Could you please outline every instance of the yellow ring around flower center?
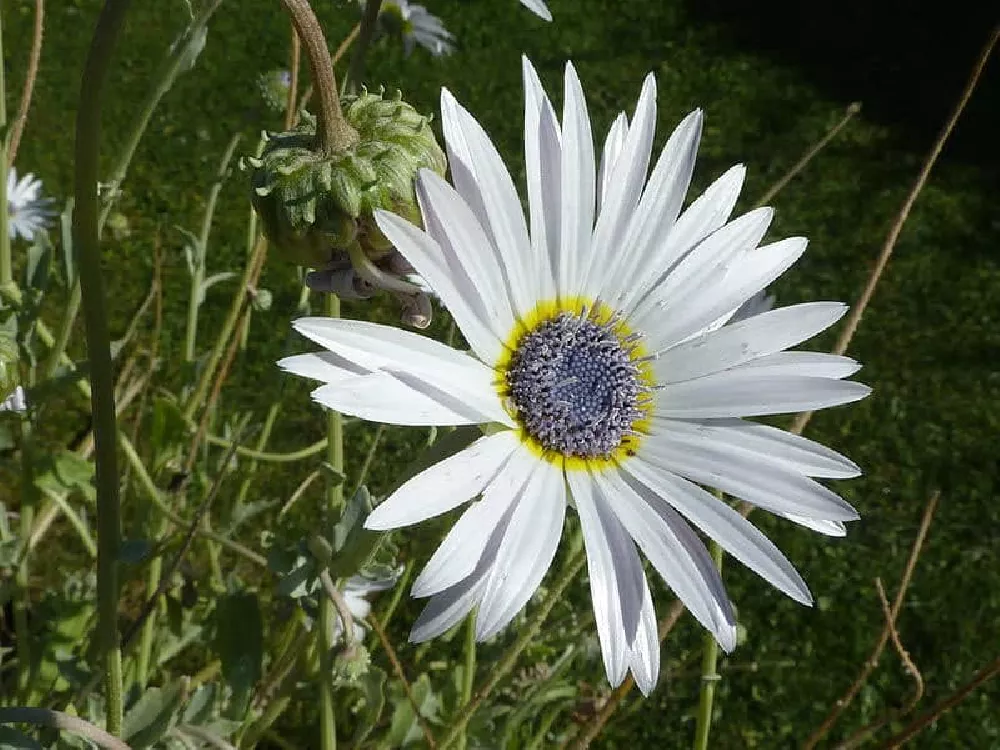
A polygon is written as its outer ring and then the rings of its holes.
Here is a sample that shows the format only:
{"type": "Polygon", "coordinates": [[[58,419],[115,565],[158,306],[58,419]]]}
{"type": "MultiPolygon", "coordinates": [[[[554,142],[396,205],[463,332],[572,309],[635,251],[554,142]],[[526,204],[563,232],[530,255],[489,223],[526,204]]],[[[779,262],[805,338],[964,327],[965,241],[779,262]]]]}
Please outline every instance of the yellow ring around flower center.
{"type": "Polygon", "coordinates": [[[495,387],[505,407],[517,423],[519,439],[536,455],[567,470],[591,470],[616,464],[635,454],[649,423],[655,382],[642,340],[611,307],[598,300],[578,296],[541,301],[526,315],[516,321],[494,366],[496,374],[495,387]],[[606,385],[600,368],[606,362],[612,393],[629,402],[612,417],[585,409],[592,404],[571,404],[562,399],[592,401],[585,387],[567,395],[576,384],[575,372],[598,378],[597,386],[606,385]],[[578,427],[582,418],[593,422],[583,422],[587,429],[601,432],[601,425],[610,425],[591,445],[599,446],[588,455],[580,455],[573,427],[578,427]],[[553,404],[563,408],[571,425],[558,435],[559,420],[528,413],[532,407],[552,410],[553,404]],[[577,325],[601,339],[597,344],[574,349],[577,325]],[[558,350],[552,361],[530,358],[539,348],[539,340],[544,351],[558,350]],[[549,445],[537,436],[540,422],[548,432],[549,445]],[[566,368],[564,364],[570,358],[582,361],[583,366],[566,368]],[[625,386],[623,391],[613,391],[615,382],[625,386]],[[569,378],[555,382],[552,377],[562,377],[569,374],[569,378]],[[517,382],[517,395],[512,391],[512,380],[517,382]],[[561,335],[570,337],[565,345],[561,335]],[[561,451],[563,445],[573,446],[561,451]]]}

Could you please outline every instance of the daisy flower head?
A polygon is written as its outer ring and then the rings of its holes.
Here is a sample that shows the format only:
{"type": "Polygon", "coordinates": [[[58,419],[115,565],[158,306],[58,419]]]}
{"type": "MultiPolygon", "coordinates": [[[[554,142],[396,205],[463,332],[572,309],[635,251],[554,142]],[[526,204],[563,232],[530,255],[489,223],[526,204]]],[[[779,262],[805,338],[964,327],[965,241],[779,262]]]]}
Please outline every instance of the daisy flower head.
{"type": "Polygon", "coordinates": [[[444,26],[440,19],[427,11],[426,7],[404,0],[383,0],[379,13],[379,20],[387,31],[401,34],[406,55],[410,55],[417,44],[424,47],[435,56],[443,56],[452,53],[455,38],[444,26]]]}
{"type": "MultiPolygon", "coordinates": [[[[395,585],[401,574],[401,568],[389,574],[377,577],[373,577],[359,574],[348,578],[342,587],[343,599],[355,621],[353,624],[355,640],[360,641],[364,640],[365,630],[363,623],[371,611],[371,604],[367,598],[371,594],[387,590],[395,585]]],[[[335,619],[334,632],[334,637],[339,638],[343,630],[343,625],[339,617],[335,619]]]]}
{"type": "Polygon", "coordinates": [[[18,181],[16,170],[12,167],[8,171],[6,179],[8,222],[8,234],[11,239],[16,239],[19,235],[29,242],[33,240],[35,233],[45,229],[52,214],[50,207],[53,199],[41,197],[42,183],[29,172],[18,181]]]}
{"type": "Polygon", "coordinates": [[[649,173],[656,111],[655,79],[647,76],[632,119],[619,115],[596,155],[583,90],[573,66],[567,64],[561,120],[525,59],[525,155],[529,212],[526,220],[511,175],[484,130],[447,90],[442,92],[442,120],[454,185],[425,170],[416,179],[424,230],[386,211],[377,214],[378,225],[449,309],[472,351],[467,353],[410,332],[360,321],[304,318],[294,327],[326,351],[284,359],[283,369],[323,382],[312,398],[329,408],[374,421],[403,425],[490,425],[479,440],[407,481],[372,512],[365,524],[372,529],[403,528],[469,503],[415,582],[412,594],[430,599],[410,634],[418,642],[442,633],[477,607],[477,637],[487,639],[499,632],[526,605],[554,558],[569,506],[582,525],[596,625],[609,681],[618,686],[630,669],[643,693],[652,691],[660,668],[656,618],[640,552],[701,623],[730,651],[737,641],[734,609],[695,527],[777,588],[803,604],[812,602],[807,586],[779,550],[739,513],[704,488],[715,488],[819,532],[840,536],[856,511],[814,479],[857,476],[856,464],[817,443],[744,418],[823,408],[862,399],[871,389],[845,379],[860,367],[849,358],[787,350],[835,323],[847,309],[838,302],[815,302],[766,311],[726,324],[737,310],[791,266],[805,250],[806,239],[792,238],[759,246],[773,215],[769,208],[730,218],[745,175],[742,165],[728,170],[682,212],[702,126],[702,112],[694,111],[674,130],[649,173]]]}

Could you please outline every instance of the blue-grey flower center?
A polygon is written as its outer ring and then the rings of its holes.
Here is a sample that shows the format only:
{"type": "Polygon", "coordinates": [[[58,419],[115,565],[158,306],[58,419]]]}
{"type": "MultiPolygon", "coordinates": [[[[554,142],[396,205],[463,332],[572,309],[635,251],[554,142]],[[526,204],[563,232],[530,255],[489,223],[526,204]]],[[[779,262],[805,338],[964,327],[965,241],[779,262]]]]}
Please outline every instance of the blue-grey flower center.
{"type": "Polygon", "coordinates": [[[507,391],[523,429],[545,449],[567,456],[585,458],[608,458],[633,431],[633,425],[646,415],[642,408],[648,389],[641,381],[638,365],[632,356],[636,346],[635,336],[621,340],[615,329],[615,321],[600,323],[588,316],[564,312],[544,322],[521,338],[505,372],[507,391]]]}

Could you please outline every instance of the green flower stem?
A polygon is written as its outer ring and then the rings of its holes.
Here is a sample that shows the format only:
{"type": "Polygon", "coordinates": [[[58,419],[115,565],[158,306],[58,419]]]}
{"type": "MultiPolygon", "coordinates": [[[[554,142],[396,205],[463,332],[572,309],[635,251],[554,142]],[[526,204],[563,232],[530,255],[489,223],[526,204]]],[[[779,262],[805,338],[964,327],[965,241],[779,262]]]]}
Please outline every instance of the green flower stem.
{"type": "Polygon", "coordinates": [[[14,614],[18,661],[18,693],[22,701],[28,703],[32,702],[30,693],[32,680],[31,636],[28,623],[28,614],[31,608],[29,588],[29,542],[34,519],[37,497],[37,490],[34,484],[33,464],[34,460],[32,425],[29,418],[20,418],[20,440],[22,477],[21,500],[19,510],[20,537],[23,551],[20,558],[15,579],[19,596],[15,605],[14,614]]]}
{"type": "Polygon", "coordinates": [[[444,750],[464,736],[466,725],[483,702],[515,666],[521,653],[537,635],[546,618],[556,604],[576,577],[586,559],[583,546],[579,544],[571,553],[562,572],[554,582],[545,598],[532,613],[517,639],[490,671],[485,683],[463,707],[439,743],[439,749],[444,750]]]}
{"type": "Polygon", "coordinates": [[[8,235],[8,200],[6,190],[6,184],[8,171],[7,156],[7,146],[8,140],[6,130],[7,123],[5,78],[3,62],[4,58],[3,35],[3,6],[0,4],[0,290],[5,290],[13,285],[13,274],[10,239],[8,235]]]}
{"type": "Polygon", "coordinates": [[[237,133],[231,137],[222,158],[217,173],[209,192],[200,232],[194,252],[194,268],[192,273],[185,342],[185,360],[192,363],[195,358],[198,315],[204,296],[203,285],[205,280],[208,243],[217,200],[226,176],[236,148],[241,139],[241,134],[237,133]]]}
{"type": "MultiPolygon", "coordinates": [[[[295,451],[283,453],[266,451],[238,446],[236,451],[237,455],[245,457],[253,460],[276,463],[289,463],[303,460],[321,453],[328,446],[328,438],[324,438],[304,448],[295,451]]],[[[229,447],[233,442],[219,436],[209,434],[206,438],[207,443],[221,447],[229,447]]]]}
{"type": "Polygon", "coordinates": [[[377,288],[404,294],[419,294],[422,290],[416,285],[385,273],[370,261],[359,243],[356,241],[349,244],[347,248],[354,270],[365,280],[377,288]]]}
{"type": "MultiPolygon", "coordinates": [[[[332,682],[332,644],[330,638],[334,630],[334,606],[329,597],[321,597],[319,604],[320,625],[319,629],[320,675],[320,704],[321,750],[335,750],[337,745],[332,682]]],[[[340,413],[332,410],[327,415],[327,462],[335,470],[343,474],[343,427],[340,413]]],[[[332,528],[333,516],[343,505],[343,486],[331,477],[328,481],[326,495],[327,528],[332,528]]],[[[340,300],[335,294],[326,295],[326,314],[334,319],[340,316],[340,300]]],[[[345,637],[352,624],[348,621],[345,625],[345,637]]]]}
{"type": "MultiPolygon", "coordinates": [[[[141,106],[137,117],[128,133],[124,146],[119,152],[105,184],[106,196],[102,206],[98,223],[98,235],[102,233],[138,145],[146,131],[152,115],[164,95],[170,90],[178,76],[193,64],[204,42],[208,22],[223,0],[211,0],[191,23],[177,42],[154,78],[154,82],[141,106]]],[[[73,283],[69,298],[66,303],[53,346],[44,370],[47,377],[52,377],[59,364],[73,364],[64,354],[77,317],[81,301],[80,281],[78,277],[73,283]]]]}
{"type": "MultiPolygon", "coordinates": [[[[693,747],[696,750],[707,750],[712,718],[712,713],[715,690],[720,677],[717,672],[718,644],[712,632],[706,631],[704,636],[703,649],[701,685],[699,707],[697,716],[696,731],[693,747]]],[[[723,554],[721,547],[714,540],[709,544],[710,552],[717,569],[721,571],[723,554]]]]}
{"type": "Polygon", "coordinates": [[[363,78],[367,52],[373,39],[381,6],[381,0],[367,0],[359,26],[357,41],[353,51],[347,75],[344,82],[344,91],[351,93],[356,93],[357,89],[363,78]]]}
{"type": "Polygon", "coordinates": [[[95,441],[98,542],[98,632],[100,652],[104,655],[107,710],[106,725],[112,735],[120,734],[122,726],[121,656],[117,623],[119,588],[117,564],[120,540],[120,514],[119,481],[116,450],[117,432],[114,402],[114,383],[107,315],[105,307],[98,229],[98,192],[101,105],[104,82],[111,56],[129,6],[129,0],[107,0],[99,16],[84,69],[77,113],[75,155],[75,209],[73,219],[73,240],[78,259],[78,275],[81,285],[91,385],[93,389],[92,406],[95,441]]]}
{"type": "Polygon", "coordinates": [[[183,417],[186,422],[193,422],[194,415],[205,400],[215,380],[216,372],[224,354],[226,347],[242,316],[245,297],[256,282],[265,259],[267,247],[266,239],[261,238],[256,244],[246,263],[238,288],[238,292],[233,297],[227,317],[218,335],[214,346],[201,372],[200,378],[190,398],[184,406],[183,417]]]}
{"type": "Polygon", "coordinates": [[[281,0],[301,41],[310,63],[313,84],[319,101],[319,106],[316,113],[317,125],[317,145],[324,154],[332,154],[344,151],[358,142],[359,136],[343,115],[329,48],[320,25],[307,0],[281,0]]]}
{"type": "MultiPolygon", "coordinates": [[[[471,701],[474,681],[476,660],[476,613],[474,609],[468,616],[466,624],[466,637],[464,645],[464,661],[462,677],[462,688],[460,700],[460,706],[465,706],[471,701]]],[[[464,750],[467,740],[464,731],[458,739],[458,747],[464,750]]]]}
{"type": "MultiPolygon", "coordinates": [[[[149,615],[143,626],[140,637],[138,654],[136,658],[135,681],[141,691],[145,691],[149,675],[149,669],[155,636],[156,621],[158,612],[155,608],[149,615]]],[[[147,573],[146,587],[147,597],[151,597],[158,589],[162,572],[163,562],[163,555],[157,555],[150,563],[147,573]]],[[[159,539],[166,531],[166,524],[162,516],[155,522],[150,532],[152,539],[159,539]]]]}

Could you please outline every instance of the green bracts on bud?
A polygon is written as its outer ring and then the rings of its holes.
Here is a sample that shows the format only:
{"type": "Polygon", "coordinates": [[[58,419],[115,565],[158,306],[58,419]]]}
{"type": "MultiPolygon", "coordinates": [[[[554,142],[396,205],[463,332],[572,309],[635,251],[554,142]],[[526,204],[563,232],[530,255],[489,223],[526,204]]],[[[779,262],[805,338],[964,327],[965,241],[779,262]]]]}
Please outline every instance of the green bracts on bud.
{"type": "Polygon", "coordinates": [[[420,214],[415,200],[414,179],[419,168],[429,168],[443,176],[446,168],[446,157],[437,143],[428,119],[402,100],[400,92],[390,98],[363,90],[360,95],[343,97],[342,102],[345,118],[358,133],[360,141],[342,152],[326,155],[317,148],[314,119],[308,117],[293,131],[270,135],[261,156],[244,160],[252,167],[252,200],[266,235],[285,259],[306,266],[323,269],[337,254],[357,242],[366,256],[375,262],[393,248],[374,223],[373,210],[386,209],[419,224],[420,214]]]}

